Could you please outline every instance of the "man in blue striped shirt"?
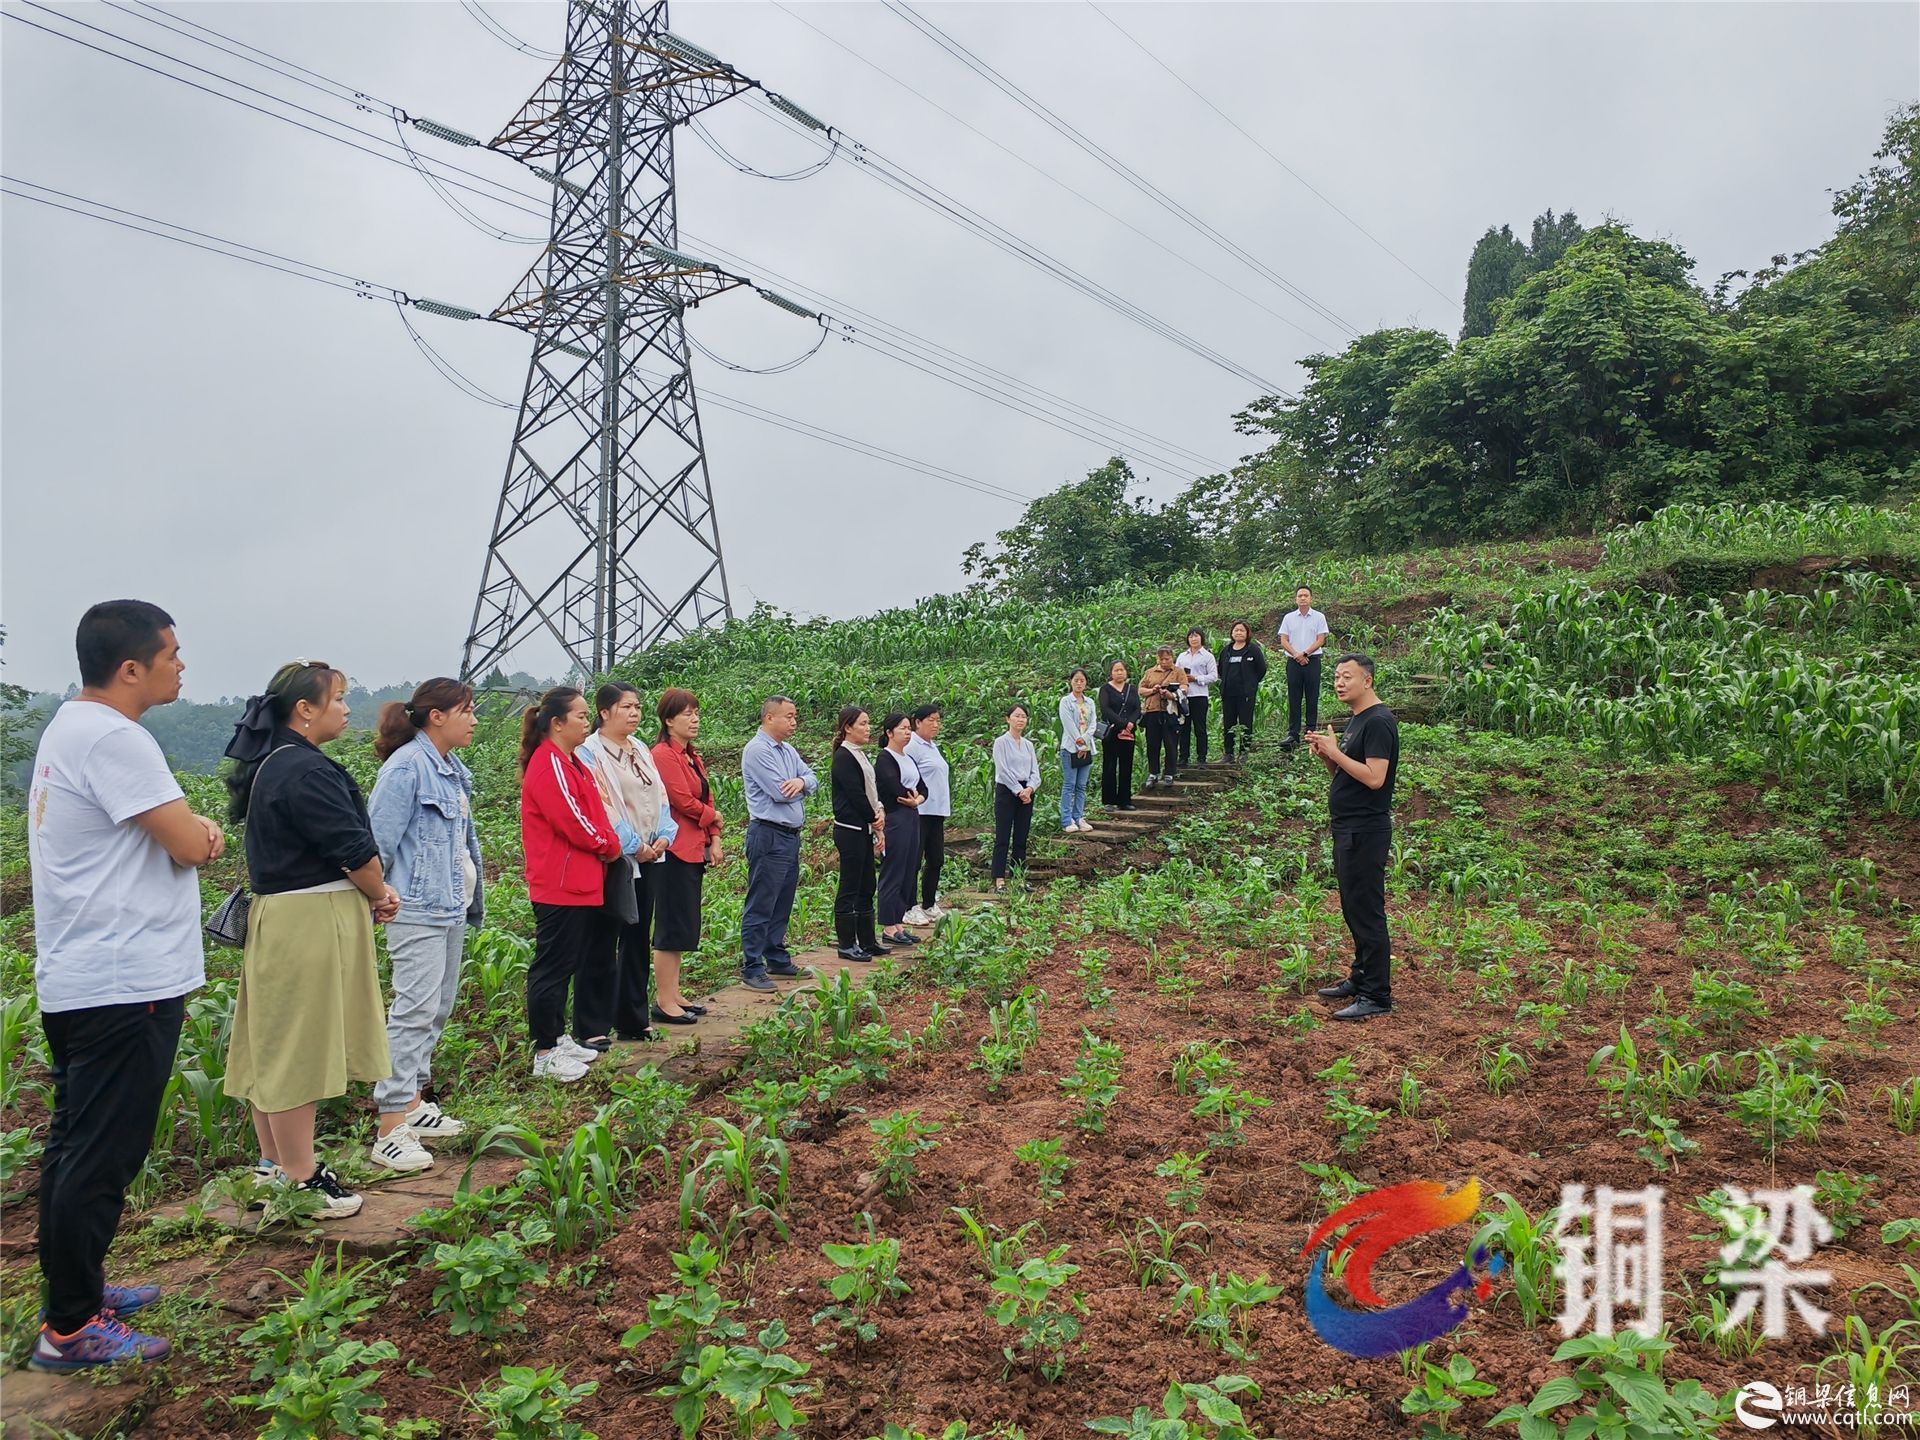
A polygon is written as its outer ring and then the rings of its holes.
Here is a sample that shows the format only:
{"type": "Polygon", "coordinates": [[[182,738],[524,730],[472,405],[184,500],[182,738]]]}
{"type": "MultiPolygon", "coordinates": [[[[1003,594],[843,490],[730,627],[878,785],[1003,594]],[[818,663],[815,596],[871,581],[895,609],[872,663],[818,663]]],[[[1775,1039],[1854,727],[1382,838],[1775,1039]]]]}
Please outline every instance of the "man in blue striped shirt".
{"type": "Polygon", "coordinates": [[[742,920],[742,983],[753,990],[775,991],[773,978],[810,979],[813,970],[795,966],[786,944],[789,920],[799,876],[799,858],[805,799],[818,789],[818,778],[789,742],[798,727],[797,709],[792,699],[776,695],[763,702],[761,728],[742,750],[741,766],[749,818],[746,839],[748,882],[742,920]]]}

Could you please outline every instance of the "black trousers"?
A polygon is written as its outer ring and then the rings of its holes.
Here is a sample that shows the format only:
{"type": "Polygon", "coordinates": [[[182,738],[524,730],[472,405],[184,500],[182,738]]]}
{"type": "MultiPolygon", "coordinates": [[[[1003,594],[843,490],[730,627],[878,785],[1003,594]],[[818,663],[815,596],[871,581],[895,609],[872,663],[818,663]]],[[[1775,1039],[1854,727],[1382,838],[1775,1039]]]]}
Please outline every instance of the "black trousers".
{"type": "Polygon", "coordinates": [[[945,826],[947,817],[920,815],[921,848],[920,903],[923,908],[930,908],[936,903],[939,882],[944,864],[945,826]]]}
{"type": "Polygon", "coordinates": [[[1251,751],[1256,697],[1252,695],[1239,696],[1223,694],[1223,736],[1225,756],[1230,759],[1234,756],[1238,738],[1241,752],[1245,753],[1251,751]]]}
{"type": "Polygon", "coordinates": [[[607,1032],[586,1027],[604,1020],[593,1012],[594,997],[605,992],[614,960],[612,932],[617,923],[601,906],[563,906],[534,902],[535,946],[527,977],[527,1009],[530,1033],[536,1050],[549,1050],[566,1030],[568,995],[572,986],[575,1028],[583,1038],[607,1032]]]}
{"type": "Polygon", "coordinates": [[[915,879],[918,871],[920,836],[919,815],[910,807],[903,807],[885,815],[886,852],[881,863],[878,899],[878,917],[882,926],[891,928],[900,925],[906,912],[913,907],[915,879]]]}
{"type": "Polygon", "coordinates": [[[1391,954],[1386,909],[1385,880],[1391,845],[1390,830],[1356,833],[1334,831],[1333,858],[1343,916],[1355,944],[1355,956],[1348,978],[1360,994],[1384,1004],[1391,1003],[1391,954]]]}
{"type": "Polygon", "coordinates": [[[786,940],[800,873],[800,836],[758,820],[750,820],[747,829],[748,886],[742,912],[742,975],[763,974],[770,966],[791,968],[792,963],[786,940]]]}
{"type": "Polygon", "coordinates": [[[1180,731],[1184,729],[1171,712],[1149,712],[1145,717],[1148,775],[1155,776],[1170,773],[1176,770],[1178,761],[1176,751],[1180,731]]]}
{"type": "Polygon", "coordinates": [[[1289,737],[1297,744],[1302,736],[1302,704],[1304,699],[1306,729],[1310,731],[1318,728],[1318,706],[1321,688],[1322,663],[1321,654],[1315,653],[1304,666],[1290,658],[1286,661],[1289,737]]]}
{"type": "Polygon", "coordinates": [[[1030,802],[1023,803],[1016,792],[998,783],[995,787],[995,833],[990,872],[993,879],[1000,879],[1008,874],[1010,857],[1012,865],[1024,867],[1034,805],[1030,802]]]}
{"type": "Polygon", "coordinates": [[[650,864],[636,866],[635,891],[639,917],[633,924],[623,924],[609,914],[603,918],[599,953],[579,968],[574,980],[574,1015],[579,1039],[618,1035],[639,1039],[650,1028],[650,997],[653,901],[650,873],[658,868],[650,864]]]}
{"type": "Polygon", "coordinates": [[[836,823],[832,829],[839,860],[839,873],[835,898],[835,927],[838,946],[843,949],[866,942],[871,936],[877,887],[877,875],[871,831],[867,829],[852,829],[836,823]]]}
{"type": "Polygon", "coordinates": [[[104,1261],[122,1215],[127,1187],[139,1173],[153,1144],[160,1104],[174,1063],[184,1012],[183,996],[155,1002],[103,1006],[42,1014],[54,1088],[53,1112],[41,1162],[38,1245],[48,1323],[59,1334],[72,1333],[99,1313],[104,1285],[104,1261]]]}
{"type": "Polygon", "coordinates": [[[1189,722],[1180,730],[1178,764],[1181,769],[1195,762],[1203,766],[1207,763],[1209,746],[1208,725],[1210,696],[1188,696],[1189,722]]]}
{"type": "Polygon", "coordinates": [[[1117,731],[1101,743],[1101,801],[1104,806],[1119,806],[1131,803],[1135,741],[1117,739],[1117,731]]]}

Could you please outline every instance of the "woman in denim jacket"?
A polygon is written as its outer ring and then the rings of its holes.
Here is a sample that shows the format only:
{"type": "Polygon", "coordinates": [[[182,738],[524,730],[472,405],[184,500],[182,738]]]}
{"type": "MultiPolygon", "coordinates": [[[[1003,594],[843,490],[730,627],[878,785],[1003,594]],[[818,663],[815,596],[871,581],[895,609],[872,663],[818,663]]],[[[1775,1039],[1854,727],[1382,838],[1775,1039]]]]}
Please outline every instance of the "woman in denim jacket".
{"type": "Polygon", "coordinates": [[[402,906],[387,932],[394,992],[386,1027],[395,1073],[374,1088],[380,1120],[371,1158],[381,1167],[402,1172],[423,1170],[433,1163],[422,1142],[458,1136],[465,1126],[425,1098],[433,1053],[451,1014],[459,983],[467,928],[484,920],[480,851],[472,815],[472,775],[454,751],[470,743],[476,726],[472,689],[455,679],[439,678],[420,684],[407,704],[389,703],[381,709],[374,753],[384,761],[369,800],[369,819],[385,870],[402,906]]]}

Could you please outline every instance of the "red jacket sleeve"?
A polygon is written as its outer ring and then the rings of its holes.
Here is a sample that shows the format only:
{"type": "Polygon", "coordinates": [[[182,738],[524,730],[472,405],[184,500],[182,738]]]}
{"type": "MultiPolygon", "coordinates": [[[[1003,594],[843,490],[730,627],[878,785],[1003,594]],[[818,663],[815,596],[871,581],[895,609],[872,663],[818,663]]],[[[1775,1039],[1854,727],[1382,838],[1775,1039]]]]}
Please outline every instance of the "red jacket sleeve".
{"type": "Polygon", "coordinates": [[[621,853],[620,844],[590,783],[577,792],[569,782],[565,760],[551,744],[541,744],[529,763],[524,782],[524,794],[531,809],[572,846],[609,859],[621,853]]]}
{"type": "Polygon", "coordinates": [[[691,762],[682,751],[664,741],[655,746],[656,765],[672,808],[680,814],[691,818],[695,827],[710,835],[717,834],[721,827],[719,811],[710,804],[701,801],[699,783],[691,762]]]}

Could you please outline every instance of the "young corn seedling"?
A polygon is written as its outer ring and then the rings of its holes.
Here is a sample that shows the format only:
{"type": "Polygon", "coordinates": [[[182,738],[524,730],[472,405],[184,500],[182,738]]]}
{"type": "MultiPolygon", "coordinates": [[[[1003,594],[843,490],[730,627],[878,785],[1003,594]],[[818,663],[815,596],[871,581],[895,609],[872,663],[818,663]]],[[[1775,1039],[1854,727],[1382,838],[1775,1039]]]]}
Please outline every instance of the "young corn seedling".
{"type": "Polygon", "coordinates": [[[852,1244],[829,1243],[822,1246],[823,1255],[837,1272],[822,1281],[834,1303],[813,1314],[811,1323],[816,1326],[830,1319],[858,1345],[871,1343],[879,1333],[872,1317],[875,1309],[885,1302],[911,1293],[908,1285],[899,1276],[899,1241],[876,1235],[871,1216],[863,1215],[867,1232],[866,1241],[852,1244]]]}
{"type": "Polygon", "coordinates": [[[1067,1173],[1076,1163],[1073,1158],[1063,1153],[1064,1139],[1056,1136],[1046,1139],[1035,1138],[1016,1147],[1014,1152],[1017,1162],[1035,1167],[1041,1204],[1049,1206],[1063,1196],[1063,1183],[1067,1173]]]}
{"type": "Polygon", "coordinates": [[[1043,998],[1029,986],[1016,996],[989,1011],[989,1033],[981,1039],[976,1067],[986,1073],[989,1090],[997,1089],[1000,1082],[1023,1067],[1026,1054],[1037,1040],[1039,1032],[1039,1009],[1043,998]]]}
{"type": "Polygon", "coordinates": [[[1188,1044],[1175,1059],[1171,1069],[1172,1082],[1175,1093],[1199,1095],[1207,1089],[1225,1085],[1237,1072],[1237,1064],[1226,1051],[1224,1041],[1195,1041],[1188,1044]]]}
{"type": "MultiPolygon", "coordinates": [[[[1001,1325],[1018,1331],[1018,1348],[1035,1361],[1042,1377],[1055,1382],[1064,1374],[1066,1351],[1079,1337],[1086,1304],[1080,1294],[1060,1293],[1080,1268],[1065,1261],[1070,1247],[1062,1245],[1041,1256],[1029,1256],[1012,1269],[1002,1269],[993,1275],[990,1288],[999,1298],[988,1306],[988,1314],[1001,1325]]],[[[1016,1361],[1015,1346],[1002,1348],[1009,1372],[1016,1361]]]]}
{"type": "Polygon", "coordinates": [[[1506,1257],[1511,1287],[1525,1325],[1532,1328],[1557,1312],[1558,1283],[1555,1268],[1560,1256],[1554,1236],[1553,1211],[1548,1211],[1536,1222],[1513,1196],[1501,1192],[1491,1202],[1501,1207],[1498,1213],[1489,1212],[1474,1237],[1470,1250],[1496,1252],[1506,1257]]]}
{"type": "Polygon", "coordinates": [[[982,1274],[988,1278],[1017,1266],[1025,1257],[1025,1241],[1030,1232],[1040,1229],[1038,1221],[1027,1221],[1008,1235],[990,1223],[983,1224],[965,1207],[951,1207],[950,1211],[959,1221],[976,1251],[982,1274]]]}
{"type": "Polygon", "coordinates": [[[1132,1236],[1101,1253],[1121,1255],[1143,1291],[1168,1279],[1184,1279],[1184,1272],[1176,1257],[1185,1254],[1205,1256],[1205,1242],[1210,1232],[1199,1221],[1184,1221],[1170,1228],[1150,1218],[1143,1218],[1137,1222],[1132,1236]]]}
{"type": "Polygon", "coordinates": [[[1398,1113],[1405,1118],[1412,1118],[1417,1115],[1423,1098],[1422,1086],[1418,1078],[1410,1070],[1403,1070],[1400,1078],[1397,1102],[1398,1113]]]}
{"type": "Polygon", "coordinates": [[[1204,1168],[1206,1156],[1177,1152],[1155,1168],[1155,1176],[1175,1182],[1165,1196],[1169,1206],[1185,1214],[1194,1214],[1204,1194],[1206,1182],[1204,1168]]]}
{"type": "Polygon", "coordinates": [[[1839,1082],[1818,1073],[1800,1070],[1791,1060],[1783,1068],[1771,1053],[1760,1056],[1754,1085],[1733,1097],[1734,1110],[1767,1154],[1774,1154],[1782,1144],[1797,1140],[1810,1143],[1817,1141],[1821,1122],[1829,1106],[1837,1108],[1844,1103],[1844,1090],[1839,1082]]]}
{"type": "Polygon", "coordinates": [[[724,1249],[741,1226],[757,1216],[767,1217],[784,1240],[789,1232],[781,1214],[787,1203],[790,1157],[784,1140],[764,1134],[755,1120],[740,1128],[716,1117],[707,1118],[702,1136],[690,1147],[681,1185],[679,1221],[682,1234],[690,1234],[697,1228],[709,1232],[724,1249]],[[724,1213],[717,1207],[726,1201],[724,1213]]]}
{"type": "Polygon", "coordinates": [[[1920,1125],[1920,1076],[1913,1076],[1896,1085],[1883,1087],[1880,1095],[1887,1101],[1891,1123],[1903,1134],[1912,1135],[1920,1125]]]}
{"type": "Polygon", "coordinates": [[[1106,1111],[1122,1091],[1117,1082],[1123,1058],[1122,1047],[1116,1042],[1106,1041],[1083,1030],[1083,1043],[1074,1071],[1060,1079],[1061,1090],[1069,1097],[1079,1101],[1080,1107],[1072,1122],[1086,1134],[1104,1133],[1106,1111]]]}
{"type": "Polygon", "coordinates": [[[1503,1042],[1497,1049],[1483,1055],[1481,1068],[1489,1090],[1496,1095],[1504,1095],[1516,1087],[1527,1075],[1528,1067],[1524,1056],[1509,1044],[1503,1042]]]}
{"type": "Polygon", "coordinates": [[[1422,1363],[1421,1373],[1414,1386],[1402,1400],[1401,1411],[1408,1416],[1437,1417],[1423,1420],[1419,1433],[1421,1440],[1434,1440],[1454,1433],[1449,1427],[1450,1418],[1466,1398],[1484,1398],[1496,1394],[1496,1386],[1476,1378],[1476,1368],[1466,1355],[1455,1353],[1444,1368],[1428,1363],[1422,1363]]]}
{"type": "Polygon", "coordinates": [[[917,1157],[937,1147],[938,1141],[930,1138],[942,1128],[937,1122],[922,1121],[917,1110],[894,1113],[868,1123],[877,1138],[871,1150],[877,1165],[877,1178],[888,1197],[897,1202],[907,1199],[915,1173],[917,1157]]]}
{"type": "Polygon", "coordinates": [[[1244,1126],[1248,1117],[1257,1109],[1268,1107],[1272,1101],[1246,1092],[1221,1086],[1205,1089],[1191,1112],[1194,1117],[1211,1123],[1216,1127],[1208,1135],[1210,1147],[1223,1149],[1237,1147],[1245,1142],[1244,1126]]]}

